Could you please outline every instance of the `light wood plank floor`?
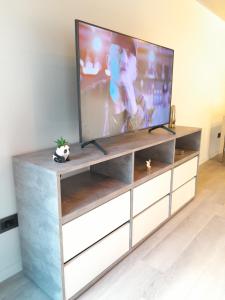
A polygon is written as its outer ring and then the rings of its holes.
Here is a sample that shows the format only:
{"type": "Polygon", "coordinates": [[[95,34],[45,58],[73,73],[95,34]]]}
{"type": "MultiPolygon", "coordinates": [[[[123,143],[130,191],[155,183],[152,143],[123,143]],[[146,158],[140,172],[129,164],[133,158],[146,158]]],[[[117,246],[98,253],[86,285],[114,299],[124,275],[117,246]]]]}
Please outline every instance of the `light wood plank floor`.
{"type": "MultiPolygon", "coordinates": [[[[210,160],[201,166],[198,185],[197,196],[194,200],[157,232],[145,242],[84,294],[78,300],[175,300],[179,299],[186,300],[225,300],[225,165],[215,160],[210,160]]],[[[0,284],[0,300],[9,300],[13,299],[22,300],[47,300],[46,296],[21,274],[20,274],[0,284]]]]}

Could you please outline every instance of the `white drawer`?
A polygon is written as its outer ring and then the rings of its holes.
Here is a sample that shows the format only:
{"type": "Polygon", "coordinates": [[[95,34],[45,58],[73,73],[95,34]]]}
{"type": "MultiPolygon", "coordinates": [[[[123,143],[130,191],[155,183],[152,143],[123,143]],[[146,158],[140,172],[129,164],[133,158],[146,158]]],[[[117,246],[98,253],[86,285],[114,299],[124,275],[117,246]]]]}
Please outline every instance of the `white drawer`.
{"type": "Polygon", "coordinates": [[[179,166],[174,169],[173,180],[173,190],[177,189],[179,187],[188,181],[195,176],[196,176],[197,172],[198,161],[198,157],[194,157],[194,158],[186,162],[179,166]]]}
{"type": "Polygon", "coordinates": [[[175,213],[175,212],[189,201],[195,196],[195,192],[196,178],[194,178],[188,182],[174,192],[172,194],[172,201],[171,210],[171,214],[175,213]]]}
{"type": "Polygon", "coordinates": [[[169,214],[169,196],[167,196],[161,200],[133,219],[133,234],[132,245],[134,245],[141,240],[151,232],[159,225],[165,220],[168,218],[169,214]]]}
{"type": "Polygon", "coordinates": [[[65,264],[64,271],[65,289],[66,299],[68,299],[76,293],[91,281],[113,263],[129,250],[129,224],[124,225],[82,253],[72,260],[65,264]]]}
{"type": "Polygon", "coordinates": [[[167,195],[170,191],[171,175],[171,171],[169,171],[165,173],[152,179],[137,187],[133,190],[133,216],[137,215],[139,213],[161,198],[167,195]]]}
{"type": "Polygon", "coordinates": [[[63,225],[62,230],[63,237],[63,241],[64,263],[70,259],[112,231],[130,219],[130,192],[128,192],[98,207],[76,219],[63,225]]]}

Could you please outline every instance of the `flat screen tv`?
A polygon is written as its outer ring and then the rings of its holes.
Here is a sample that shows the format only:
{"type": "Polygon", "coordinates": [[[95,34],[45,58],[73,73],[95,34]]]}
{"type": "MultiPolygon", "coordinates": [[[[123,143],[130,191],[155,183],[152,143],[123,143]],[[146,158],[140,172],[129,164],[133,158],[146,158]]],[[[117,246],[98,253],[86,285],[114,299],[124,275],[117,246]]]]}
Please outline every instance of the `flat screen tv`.
{"type": "Polygon", "coordinates": [[[168,48],[91,24],[77,20],[75,21],[76,33],[76,45],[78,80],[79,115],[80,119],[80,142],[121,134],[132,131],[164,125],[169,123],[172,89],[172,80],[174,51],[168,48]]]}

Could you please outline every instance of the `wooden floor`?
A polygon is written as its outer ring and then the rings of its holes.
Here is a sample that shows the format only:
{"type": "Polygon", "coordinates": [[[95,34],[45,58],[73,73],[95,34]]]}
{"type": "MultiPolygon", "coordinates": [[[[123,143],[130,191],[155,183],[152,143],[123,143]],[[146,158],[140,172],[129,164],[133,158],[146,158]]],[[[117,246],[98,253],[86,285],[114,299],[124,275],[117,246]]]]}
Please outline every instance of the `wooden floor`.
{"type": "MultiPolygon", "coordinates": [[[[215,160],[211,160],[201,166],[196,199],[187,206],[156,233],[145,242],[84,294],[78,300],[179,300],[225,300],[225,165],[215,160]]],[[[47,300],[48,298],[21,274],[0,284],[0,300],[47,300]]]]}

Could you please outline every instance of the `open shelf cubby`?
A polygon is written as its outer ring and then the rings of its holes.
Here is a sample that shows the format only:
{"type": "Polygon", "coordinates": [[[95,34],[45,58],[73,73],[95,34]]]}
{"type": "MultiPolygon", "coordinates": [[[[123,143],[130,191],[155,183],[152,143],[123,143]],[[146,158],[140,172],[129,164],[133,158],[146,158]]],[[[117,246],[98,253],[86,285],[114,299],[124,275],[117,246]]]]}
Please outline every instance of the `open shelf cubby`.
{"type": "Polygon", "coordinates": [[[176,139],[175,150],[175,156],[174,160],[175,164],[189,159],[199,153],[200,145],[200,141],[201,133],[200,131],[184,136],[180,137],[176,139]]]}
{"type": "Polygon", "coordinates": [[[174,141],[169,141],[164,143],[163,143],[141,150],[135,152],[134,171],[134,180],[135,182],[140,181],[144,181],[156,176],[163,172],[164,172],[169,169],[172,168],[173,161],[174,147],[174,141]],[[151,161],[151,168],[147,169],[146,165],[146,161],[150,159],[151,161]]]}
{"type": "Polygon", "coordinates": [[[119,194],[127,190],[132,181],[132,154],[122,156],[92,165],[85,171],[61,180],[61,192],[62,214],[63,224],[78,216],[92,209],[109,200],[110,197],[114,197],[119,194]]]}

